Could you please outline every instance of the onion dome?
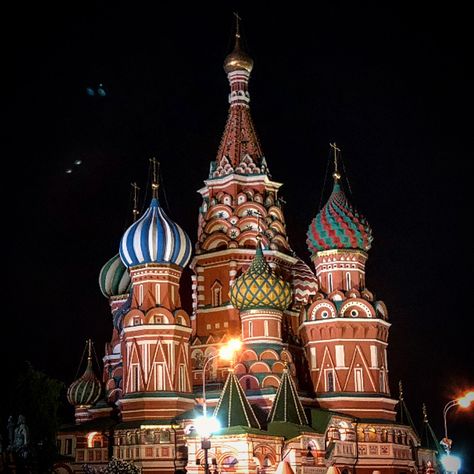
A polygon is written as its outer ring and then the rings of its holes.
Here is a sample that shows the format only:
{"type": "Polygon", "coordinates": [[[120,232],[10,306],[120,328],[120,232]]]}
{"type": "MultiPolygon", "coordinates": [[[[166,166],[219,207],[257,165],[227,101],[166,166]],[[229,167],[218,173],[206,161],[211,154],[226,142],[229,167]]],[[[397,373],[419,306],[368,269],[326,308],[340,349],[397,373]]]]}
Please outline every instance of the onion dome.
{"type": "Polygon", "coordinates": [[[235,43],[234,50],[225,57],[224,64],[224,71],[228,74],[234,71],[243,70],[247,71],[249,74],[253,68],[253,59],[245,52],[240,48],[240,36],[237,32],[235,43]]]}
{"type": "Polygon", "coordinates": [[[86,369],[82,376],[71,384],[67,391],[67,398],[70,404],[77,407],[80,406],[86,407],[94,405],[99,400],[102,389],[101,383],[95,374],[92,367],[91,347],[91,343],[89,339],[88,343],[89,347],[89,355],[86,369]]]}
{"type": "Polygon", "coordinates": [[[294,300],[296,303],[307,304],[310,297],[316,295],[318,288],[317,278],[306,263],[303,260],[299,259],[292,267],[292,273],[293,277],[291,283],[294,296],[294,300]]]}
{"type": "Polygon", "coordinates": [[[257,247],[255,256],[248,270],[236,280],[230,291],[230,300],[233,306],[238,309],[245,310],[264,308],[271,308],[283,311],[291,304],[292,294],[290,284],[274,274],[265,259],[260,243],[257,247]]]}
{"type": "Polygon", "coordinates": [[[119,254],[117,254],[109,260],[102,268],[99,275],[99,283],[100,289],[103,295],[108,298],[119,295],[125,294],[129,292],[130,280],[130,276],[127,269],[122,262],[119,254]]]}
{"type": "Polygon", "coordinates": [[[355,210],[349,202],[340,185],[336,178],[331,196],[326,204],[313,220],[307,232],[307,243],[310,251],[313,255],[320,251],[336,249],[357,249],[365,251],[369,250],[373,240],[372,231],[366,219],[355,210]]]}
{"type": "Polygon", "coordinates": [[[126,267],[133,267],[139,265],[154,263],[174,264],[183,267],[188,263],[191,256],[191,242],[184,230],[168,217],[160,206],[157,197],[152,199],[150,206],[140,219],[133,223],[127,230],[123,236],[120,245],[120,256],[126,267]]]}

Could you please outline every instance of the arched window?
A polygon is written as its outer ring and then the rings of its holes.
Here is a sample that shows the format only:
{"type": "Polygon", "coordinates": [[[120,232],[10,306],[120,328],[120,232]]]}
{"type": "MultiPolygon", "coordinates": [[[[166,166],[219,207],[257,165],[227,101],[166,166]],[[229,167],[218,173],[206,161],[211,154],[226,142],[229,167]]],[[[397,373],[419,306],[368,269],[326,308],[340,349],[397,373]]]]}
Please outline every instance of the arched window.
{"type": "Polygon", "coordinates": [[[212,306],[216,307],[222,305],[222,286],[220,282],[216,280],[212,286],[211,290],[212,294],[212,306]]]}
{"type": "Polygon", "coordinates": [[[248,329],[249,337],[253,337],[253,322],[251,321],[249,321],[248,325],[248,329]]]}
{"type": "Polygon", "coordinates": [[[346,289],[349,290],[350,290],[352,286],[351,281],[351,276],[349,272],[346,272],[346,289]]]}
{"type": "Polygon", "coordinates": [[[231,470],[231,469],[236,467],[238,463],[238,460],[233,456],[228,456],[224,458],[222,462],[222,468],[226,470],[231,470]]]}
{"type": "Polygon", "coordinates": [[[328,276],[328,291],[329,293],[333,291],[333,278],[332,273],[329,273],[328,276]]]}

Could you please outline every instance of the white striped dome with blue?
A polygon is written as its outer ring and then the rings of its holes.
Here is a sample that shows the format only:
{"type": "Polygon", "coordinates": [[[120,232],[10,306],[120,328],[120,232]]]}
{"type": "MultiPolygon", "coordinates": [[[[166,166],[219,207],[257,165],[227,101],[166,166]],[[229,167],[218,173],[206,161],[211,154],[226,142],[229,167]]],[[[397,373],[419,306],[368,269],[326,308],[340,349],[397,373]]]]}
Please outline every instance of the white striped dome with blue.
{"type": "Polygon", "coordinates": [[[183,267],[189,262],[191,255],[191,242],[189,238],[182,228],[172,221],[170,219],[159,205],[158,199],[153,198],[150,206],[141,218],[131,225],[127,230],[123,236],[120,245],[120,256],[124,264],[128,267],[151,263],[171,263],[183,267]]]}

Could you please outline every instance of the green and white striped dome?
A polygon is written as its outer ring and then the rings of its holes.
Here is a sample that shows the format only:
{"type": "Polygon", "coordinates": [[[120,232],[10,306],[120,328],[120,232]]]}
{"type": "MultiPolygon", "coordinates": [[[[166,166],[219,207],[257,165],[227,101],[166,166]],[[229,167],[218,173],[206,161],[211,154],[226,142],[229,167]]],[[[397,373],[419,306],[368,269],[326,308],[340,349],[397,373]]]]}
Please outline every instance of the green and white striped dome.
{"type": "Polygon", "coordinates": [[[122,262],[119,254],[117,254],[109,260],[101,269],[99,277],[99,283],[100,289],[103,295],[108,298],[119,295],[125,294],[129,292],[130,282],[130,276],[128,270],[122,262]]]}

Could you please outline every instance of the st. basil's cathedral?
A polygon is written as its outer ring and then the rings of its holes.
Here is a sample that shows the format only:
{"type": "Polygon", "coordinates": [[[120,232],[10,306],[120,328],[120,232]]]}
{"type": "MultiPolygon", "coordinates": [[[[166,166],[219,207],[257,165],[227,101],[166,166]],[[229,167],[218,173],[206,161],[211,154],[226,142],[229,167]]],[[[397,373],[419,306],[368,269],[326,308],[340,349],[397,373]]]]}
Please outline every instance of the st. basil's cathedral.
{"type": "Polygon", "coordinates": [[[137,217],[117,243],[120,251],[103,266],[99,276],[100,289],[109,302],[113,327],[111,341],[106,346],[101,378],[93,370],[90,340],[86,370],[68,389],[68,400],[75,408],[75,423],[63,427],[57,436],[61,459],[54,468],[58,474],[84,472],[84,464],[98,471],[113,458],[132,463],[146,473],[211,473],[378,474],[439,473],[438,448],[426,414],[421,431],[416,430],[404,401],[402,389],[396,399],[390,395],[387,350],[390,325],[388,309],[366,285],[365,266],[373,239],[369,223],[347,199],[338,167],[338,149],[334,143],[333,188],[330,197],[309,225],[306,239],[314,271],[290,248],[279,189],[282,184],[272,178],[251,117],[248,85],[254,61],[241,49],[238,29],[234,49],[225,59],[224,66],[230,85],[228,117],[218,151],[202,187],[195,246],[181,227],[167,216],[160,202],[156,166],[152,186],[152,198],[144,214],[137,217]],[[181,306],[180,277],[188,264],[193,272],[191,314],[181,306]],[[217,418],[221,428],[206,439],[198,433],[196,421],[204,412],[217,418]],[[235,338],[243,345],[230,361],[219,357],[219,351],[235,338]]]}

